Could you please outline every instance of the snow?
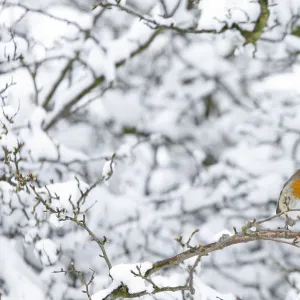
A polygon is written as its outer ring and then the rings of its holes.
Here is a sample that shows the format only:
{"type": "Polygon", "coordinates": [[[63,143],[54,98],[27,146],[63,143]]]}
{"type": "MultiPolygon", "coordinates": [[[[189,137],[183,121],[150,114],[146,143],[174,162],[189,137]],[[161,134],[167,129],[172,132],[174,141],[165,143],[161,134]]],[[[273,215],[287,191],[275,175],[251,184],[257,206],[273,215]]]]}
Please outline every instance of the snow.
{"type": "Polygon", "coordinates": [[[101,300],[105,298],[110,292],[123,284],[128,287],[128,293],[137,293],[145,291],[149,293],[153,292],[153,287],[146,281],[142,278],[138,276],[135,276],[132,272],[139,274],[137,267],[139,268],[142,275],[144,275],[146,271],[152,267],[152,264],[148,262],[137,264],[120,264],[112,267],[110,271],[110,275],[112,276],[113,280],[109,288],[99,291],[92,296],[92,300],[101,300]]]}
{"type": "Polygon", "coordinates": [[[149,183],[149,188],[151,192],[155,191],[161,193],[165,192],[172,189],[177,186],[180,181],[180,174],[178,174],[174,173],[172,169],[168,168],[159,168],[153,172],[151,180],[149,183]]]}
{"type": "Polygon", "coordinates": [[[111,58],[109,50],[106,54],[100,47],[95,47],[92,43],[96,43],[90,39],[85,42],[84,48],[88,52],[87,62],[98,76],[104,75],[107,81],[110,82],[114,80],[116,75],[116,69],[115,65],[116,61],[115,61],[111,58]]]}
{"type": "Polygon", "coordinates": [[[33,111],[28,121],[30,125],[34,128],[42,128],[42,125],[47,115],[47,113],[43,107],[37,106],[33,111]]]}
{"type": "MultiPolygon", "coordinates": [[[[47,201],[51,200],[50,205],[54,209],[66,210],[67,214],[73,212],[73,208],[72,203],[76,207],[77,203],[80,199],[82,195],[89,189],[89,185],[82,181],[78,181],[74,179],[66,182],[60,182],[52,184],[47,185],[44,187],[35,189],[37,193],[47,201]]],[[[60,225],[54,217],[52,217],[51,220],[53,223],[53,225],[60,225]]],[[[83,198],[82,205],[82,211],[87,204],[83,198]]]]}
{"type": "Polygon", "coordinates": [[[278,160],[274,162],[266,163],[266,157],[276,157],[276,150],[272,147],[268,145],[260,145],[256,147],[249,147],[249,144],[241,142],[239,146],[231,151],[230,150],[224,155],[224,159],[230,161],[228,162],[233,162],[237,165],[245,169],[250,173],[255,175],[256,174],[260,174],[275,171],[280,168],[286,168],[288,165],[286,159],[278,160]]]}
{"type": "Polygon", "coordinates": [[[289,49],[289,51],[294,52],[299,51],[300,47],[300,38],[296,36],[291,35],[287,35],[289,36],[286,36],[285,40],[287,49],[289,49]]]}
{"type": "Polygon", "coordinates": [[[117,151],[117,156],[119,157],[123,157],[127,158],[132,156],[132,149],[134,146],[134,141],[132,142],[125,143],[120,146],[117,151]]]}
{"type": "Polygon", "coordinates": [[[233,295],[228,293],[229,294],[222,294],[217,292],[210,287],[205,284],[198,281],[197,280],[196,288],[197,286],[197,290],[201,291],[201,299],[205,300],[216,299],[221,298],[219,299],[230,300],[234,300],[237,298],[233,295]]]}
{"type": "Polygon", "coordinates": [[[0,121],[3,123],[8,123],[8,120],[14,119],[12,118],[16,115],[17,111],[12,107],[14,106],[8,105],[4,106],[1,106],[2,113],[0,115],[0,121]]]}
{"type": "Polygon", "coordinates": [[[170,165],[171,162],[171,158],[167,148],[163,146],[162,146],[158,148],[156,156],[157,161],[162,167],[166,167],[170,165]]]}
{"type": "MultiPolygon", "coordinates": [[[[99,291],[92,295],[92,300],[102,300],[114,290],[122,284],[128,287],[128,293],[137,293],[145,291],[150,294],[153,290],[152,285],[148,282],[140,277],[133,275],[131,271],[138,273],[136,267],[138,266],[142,274],[148,269],[152,267],[152,263],[145,263],[145,262],[138,265],[134,264],[120,264],[113,267],[110,271],[111,276],[113,277],[113,281],[110,286],[110,287],[99,291]]],[[[221,294],[216,292],[211,288],[205,284],[201,282],[195,278],[195,285],[201,293],[196,292],[195,296],[200,297],[199,299],[209,300],[218,297],[225,300],[232,300],[236,298],[230,294],[221,294]]],[[[151,280],[159,287],[174,287],[182,284],[179,276],[174,274],[170,276],[154,275],[151,280]]],[[[174,299],[172,295],[174,293],[167,293],[161,298],[162,293],[157,294],[158,299],[174,299]]],[[[144,296],[146,300],[149,297],[144,296]]]]}
{"type": "Polygon", "coordinates": [[[152,33],[152,31],[149,27],[138,20],[135,20],[132,24],[127,34],[118,39],[112,41],[107,43],[105,48],[108,54],[109,52],[109,58],[116,63],[125,59],[129,58],[131,53],[136,49],[143,43],[145,43],[152,33]]]}
{"type": "Polygon", "coordinates": [[[53,241],[49,239],[41,239],[35,243],[35,248],[34,252],[36,256],[37,257],[38,257],[43,265],[51,265],[55,264],[58,259],[58,254],[59,252],[57,247],[53,241]]]}
{"type": "Polygon", "coordinates": [[[31,156],[36,158],[37,160],[42,159],[49,159],[56,160],[58,157],[58,153],[57,148],[54,144],[50,137],[42,130],[36,129],[38,130],[36,130],[30,134],[30,136],[27,140],[26,144],[25,149],[31,156]]]}
{"type": "Polygon", "coordinates": [[[250,30],[255,26],[250,23],[256,21],[258,17],[260,12],[260,8],[258,3],[254,1],[248,0],[204,0],[199,2],[199,6],[198,7],[201,12],[201,16],[198,23],[198,29],[214,29],[220,31],[224,27],[224,23],[228,24],[229,27],[231,27],[233,23],[243,23],[242,28],[250,30]],[[248,25],[247,27],[244,25],[248,25]]]}
{"type": "Polygon", "coordinates": [[[107,296],[116,288],[118,287],[114,285],[111,285],[111,287],[103,290],[101,290],[92,295],[91,299],[94,300],[102,300],[107,296]]]}
{"type": "Polygon", "coordinates": [[[266,199],[276,199],[280,193],[282,181],[282,177],[277,174],[273,174],[271,175],[267,175],[262,177],[258,180],[255,183],[255,187],[249,194],[249,200],[254,203],[259,203],[261,200],[261,198],[266,199]]]}
{"type": "MultiPolygon", "coordinates": [[[[51,214],[49,218],[49,223],[55,227],[58,228],[63,226],[64,225],[64,221],[61,221],[55,214],[51,214]]],[[[61,213],[61,218],[62,218],[66,215],[62,214],[61,213]]]]}
{"type": "Polygon", "coordinates": [[[76,23],[81,29],[86,30],[84,29],[89,29],[93,26],[92,21],[92,17],[90,13],[88,12],[84,13],[81,11],[79,12],[76,8],[68,7],[64,6],[66,5],[56,5],[54,6],[49,8],[48,11],[50,14],[58,18],[65,20],[66,21],[61,23],[66,23],[69,27],[72,26],[72,22],[76,23]]]}
{"type": "Polygon", "coordinates": [[[226,239],[226,238],[231,236],[234,235],[233,233],[228,230],[225,230],[225,229],[221,231],[214,235],[214,236],[211,241],[212,242],[218,242],[222,240],[222,239],[226,239]]]}
{"type": "Polygon", "coordinates": [[[285,299],[288,300],[296,300],[300,299],[299,297],[298,288],[299,290],[300,277],[298,273],[296,272],[291,272],[288,279],[294,286],[294,288],[288,292],[285,299]]]}
{"type": "Polygon", "coordinates": [[[200,208],[208,204],[212,204],[211,200],[208,197],[205,192],[202,188],[197,188],[199,189],[191,189],[193,190],[188,189],[185,195],[184,208],[185,210],[190,211],[197,209],[202,209],[200,208]]]}
{"type": "Polygon", "coordinates": [[[257,89],[257,91],[263,90],[262,89],[265,91],[283,91],[283,92],[287,91],[291,92],[292,91],[298,93],[300,92],[299,87],[297,84],[299,77],[300,69],[297,67],[291,72],[284,73],[272,75],[268,77],[262,82],[261,82],[253,87],[257,89]]]}
{"type": "Polygon", "coordinates": [[[24,242],[28,244],[33,244],[35,239],[37,238],[38,234],[38,229],[36,228],[33,228],[29,229],[26,233],[24,237],[24,242]]]}
{"type": "Polygon", "coordinates": [[[138,276],[136,276],[130,271],[132,271],[138,274],[139,273],[136,267],[140,268],[141,274],[144,275],[146,271],[152,267],[152,264],[148,262],[144,262],[140,264],[120,264],[115,266],[110,270],[110,274],[113,278],[114,281],[118,283],[119,286],[122,282],[127,286],[130,293],[137,293],[142,291],[146,291],[149,292],[153,291],[153,287],[151,285],[146,286],[147,282],[142,278],[138,276]]]}
{"type": "MultiPolygon", "coordinates": [[[[152,18],[154,21],[162,26],[175,26],[176,24],[174,19],[172,18],[164,18],[162,17],[163,11],[162,13],[161,6],[159,5],[155,5],[151,12],[152,18]]],[[[149,16],[145,16],[146,18],[149,16]]]]}
{"type": "Polygon", "coordinates": [[[8,41],[9,42],[0,42],[0,61],[5,61],[8,59],[10,60],[14,58],[14,57],[18,57],[25,54],[27,50],[27,44],[25,40],[21,38],[16,38],[16,39],[8,41]]]}
{"type": "Polygon", "coordinates": [[[17,299],[24,300],[39,300],[43,299],[44,295],[43,290],[43,286],[39,278],[35,272],[30,269],[24,261],[22,256],[18,254],[14,246],[12,241],[5,237],[1,236],[0,239],[0,267],[0,276],[5,279],[9,293],[9,295],[3,295],[9,300],[13,300],[17,299]]]}
{"type": "MultiPolygon", "coordinates": [[[[25,11],[19,7],[6,7],[0,11],[0,91],[13,80],[14,84],[1,94],[0,125],[0,157],[3,162],[6,150],[8,162],[0,164],[0,288],[6,300],[24,299],[41,300],[83,299],[82,285],[61,274],[52,272],[68,268],[71,260],[86,277],[95,269],[95,278],[91,288],[94,300],[102,299],[124,281],[132,292],[146,290],[151,293],[151,284],[129,273],[144,261],[153,262],[179,254],[182,249],[172,238],[182,233],[185,239],[198,227],[200,232],[192,238],[192,245],[219,241],[231,235],[235,226],[238,231],[250,220],[269,217],[275,214],[276,202],[283,184],[300,165],[299,144],[300,109],[299,100],[299,38],[292,33],[300,24],[298,18],[299,0],[269,1],[270,16],[263,35],[255,45],[243,46],[244,40],[239,30],[227,30],[219,34],[180,34],[171,29],[157,30],[151,20],[162,25],[189,28],[198,22],[198,30],[219,30],[236,23],[241,29],[252,30],[260,12],[259,2],[249,0],[201,0],[198,8],[186,10],[187,1],[181,1],[178,9],[171,18],[165,18],[162,3],[157,0],[119,2],[128,9],[133,9],[149,21],[140,20],[116,6],[104,11],[99,7],[92,11],[86,0],[71,6],[69,2],[25,0],[24,5],[52,14],[56,19],[41,13],[27,11],[25,16],[10,28],[25,11]],[[72,201],[75,205],[89,187],[102,178],[105,184],[99,183],[83,202],[77,220],[82,220],[84,212],[86,224],[100,240],[107,237],[106,250],[113,267],[111,271],[112,281],[98,246],[85,230],[72,221],[62,221],[67,216],[73,216],[72,201]],[[16,189],[17,168],[24,177],[32,173],[38,179],[25,185],[21,192],[16,189]],[[65,210],[60,215],[46,211],[42,203],[38,204],[30,185],[36,186],[36,191],[54,209],[65,210]],[[25,143],[17,157],[21,160],[16,165],[13,152],[18,142],[25,143]],[[72,57],[76,60],[64,75],[63,70],[72,57]],[[48,94],[56,89],[48,104],[43,106],[48,94]],[[3,112],[11,118],[17,112],[13,124],[4,117],[3,112]],[[58,117],[58,122],[46,131],[45,127],[58,117]],[[15,51],[23,58],[13,57],[15,51]]],[[[299,269],[299,249],[270,242],[250,243],[223,249],[201,259],[201,266],[194,273],[195,299],[275,299],[295,299],[300,280],[294,271],[289,277],[275,262],[285,261],[285,268],[299,269]]],[[[185,284],[188,274],[187,267],[195,262],[194,257],[177,266],[155,273],[151,277],[158,286],[173,286],[185,284]]],[[[181,291],[154,294],[157,300],[183,299],[181,291]]],[[[177,4],[177,0],[164,0],[169,15],[177,4]]],[[[283,227],[283,217],[269,223],[272,228],[283,227]]],[[[154,299],[152,293],[142,300],[154,299]]],[[[299,229],[299,222],[292,229],[299,229]]]]}

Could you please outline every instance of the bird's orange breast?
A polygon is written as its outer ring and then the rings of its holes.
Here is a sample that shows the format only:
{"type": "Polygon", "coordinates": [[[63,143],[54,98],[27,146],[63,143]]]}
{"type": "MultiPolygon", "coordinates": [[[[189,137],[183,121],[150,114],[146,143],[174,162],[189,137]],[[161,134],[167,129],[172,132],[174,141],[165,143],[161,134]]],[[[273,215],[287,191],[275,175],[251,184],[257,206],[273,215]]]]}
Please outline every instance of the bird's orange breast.
{"type": "Polygon", "coordinates": [[[300,198],[300,179],[295,179],[291,185],[291,189],[292,187],[294,197],[299,198],[300,198]]]}

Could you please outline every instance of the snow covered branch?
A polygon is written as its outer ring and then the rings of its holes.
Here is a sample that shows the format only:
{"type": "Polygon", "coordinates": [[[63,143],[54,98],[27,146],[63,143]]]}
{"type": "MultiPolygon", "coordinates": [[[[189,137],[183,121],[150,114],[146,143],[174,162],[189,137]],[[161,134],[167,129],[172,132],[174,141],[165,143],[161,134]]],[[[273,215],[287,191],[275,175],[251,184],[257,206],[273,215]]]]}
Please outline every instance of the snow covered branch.
{"type": "MultiPolygon", "coordinates": [[[[89,94],[92,90],[100,86],[106,79],[105,75],[102,75],[94,79],[94,81],[87,86],[82,88],[82,90],[71,99],[64,105],[60,108],[58,112],[54,114],[51,118],[44,126],[44,130],[47,131],[55,125],[61,118],[66,117],[70,114],[70,110],[85,96],[89,94]]],[[[148,39],[141,44],[136,41],[139,45],[132,50],[131,52],[126,54],[126,57],[122,57],[122,58],[114,62],[114,68],[118,68],[125,64],[128,57],[133,57],[139,54],[148,48],[154,40],[163,30],[159,29],[153,32],[148,39]]]]}
{"type": "Polygon", "coordinates": [[[294,240],[288,245],[294,246],[300,248],[299,243],[300,232],[295,232],[287,230],[276,229],[274,230],[269,230],[261,231],[253,233],[237,233],[231,236],[225,237],[217,242],[199,246],[192,249],[187,250],[173,257],[154,263],[152,268],[147,271],[146,274],[147,276],[152,274],[163,268],[166,268],[170,266],[176,265],[192,257],[199,256],[206,256],[210,253],[220,250],[233,245],[238,244],[246,243],[259,240],[267,240],[280,243],[288,243],[284,240],[294,240]]]}
{"type": "Polygon", "coordinates": [[[88,226],[86,220],[86,214],[89,208],[87,209],[82,209],[82,207],[85,202],[88,195],[97,185],[105,180],[104,176],[100,176],[102,177],[89,187],[87,187],[77,179],[76,180],[80,193],[80,197],[77,199],[72,195],[62,198],[61,193],[56,185],[47,186],[43,189],[36,189],[35,185],[30,185],[30,189],[31,188],[36,198],[37,202],[34,207],[34,213],[40,202],[45,208],[45,210],[52,214],[57,218],[58,222],[71,221],[75,223],[78,226],[84,229],[89,235],[92,241],[96,242],[99,247],[101,251],[101,256],[105,261],[110,270],[112,266],[107,254],[105,247],[106,242],[107,244],[107,239],[104,235],[103,240],[100,240],[92,230],[88,226]],[[55,206],[53,208],[52,202],[56,200],[60,202],[61,207],[55,206]],[[72,212],[73,215],[68,215],[67,203],[71,204],[71,210],[69,204],[69,212],[72,212]],[[44,192],[47,196],[45,200],[41,194],[44,192]],[[83,187],[85,191],[82,190],[83,187]]]}
{"type": "MultiPolygon", "coordinates": [[[[181,34],[200,34],[207,33],[218,34],[226,32],[228,30],[237,30],[244,37],[245,41],[244,45],[251,43],[251,44],[255,44],[259,39],[265,30],[266,30],[270,13],[269,10],[269,0],[259,0],[258,3],[260,9],[260,13],[255,23],[254,29],[250,31],[244,29],[240,27],[239,23],[234,22],[230,24],[225,21],[219,23],[223,23],[221,28],[217,30],[213,29],[197,29],[198,24],[197,23],[187,27],[182,27],[176,26],[175,20],[170,18],[157,17],[155,18],[148,15],[143,14],[131,8],[127,5],[121,5],[122,1],[115,0],[109,1],[105,0],[97,3],[93,5],[93,10],[99,6],[107,9],[114,7],[118,8],[123,11],[133,16],[138,18],[144,22],[149,26],[154,29],[165,29],[174,31],[181,34]]],[[[201,8],[201,4],[198,4],[200,10],[201,8]]],[[[174,6],[178,8],[177,4],[174,6]]],[[[246,10],[244,14],[247,14],[246,10]]]]}
{"type": "MultiPolygon", "coordinates": [[[[182,242],[183,237],[177,238],[175,239],[180,243],[182,247],[188,247],[189,249],[174,256],[154,263],[147,270],[146,265],[143,265],[143,272],[137,263],[135,272],[133,264],[128,266],[130,272],[139,280],[141,279],[150,285],[150,288],[136,292],[132,292],[125,283],[128,279],[128,273],[123,279],[121,274],[118,275],[118,280],[122,283],[115,288],[110,288],[99,292],[94,295],[92,299],[97,300],[108,299],[131,298],[137,298],[149,294],[155,294],[167,291],[172,291],[185,290],[193,294],[195,293],[195,289],[193,285],[193,273],[198,265],[202,257],[207,256],[212,253],[234,245],[247,243],[257,241],[271,241],[277,243],[287,244],[295,247],[300,248],[300,232],[283,229],[259,229],[259,226],[264,223],[280,216],[280,214],[258,221],[254,219],[254,220],[243,227],[241,232],[237,232],[234,228],[235,233],[223,234],[218,241],[204,245],[202,244],[194,246],[190,245],[191,240],[195,233],[199,232],[199,230],[195,230],[189,238],[186,244],[182,242]],[[191,258],[196,258],[194,264],[188,268],[190,274],[186,285],[182,286],[166,287],[160,287],[155,283],[154,274],[164,269],[176,266],[191,258]],[[292,240],[292,242],[288,242],[288,240],[292,240]],[[254,233],[253,228],[255,228],[254,233]]],[[[131,279],[130,286],[132,286],[135,279],[131,279]]],[[[115,278],[113,274],[111,278],[115,278]]],[[[115,273],[114,268],[112,273],[115,273]]],[[[114,287],[116,283],[112,284],[114,287]]]]}

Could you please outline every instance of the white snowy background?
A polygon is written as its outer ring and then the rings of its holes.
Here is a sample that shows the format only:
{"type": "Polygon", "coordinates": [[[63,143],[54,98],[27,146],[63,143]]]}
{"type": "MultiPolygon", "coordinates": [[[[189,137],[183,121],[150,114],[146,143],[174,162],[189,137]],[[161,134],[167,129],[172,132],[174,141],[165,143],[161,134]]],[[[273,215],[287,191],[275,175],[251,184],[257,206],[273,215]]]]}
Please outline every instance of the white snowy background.
{"type": "MultiPolygon", "coordinates": [[[[239,30],[234,29],[236,23],[243,30],[253,30],[261,11],[257,0],[201,0],[191,10],[187,9],[187,1],[127,0],[119,3],[144,15],[148,23],[115,7],[108,9],[98,7],[92,10],[94,0],[27,0],[19,1],[7,0],[0,5],[0,93],[1,99],[0,128],[0,290],[3,300],[75,300],[87,299],[81,283],[74,275],[53,272],[68,268],[72,262],[88,279],[94,269],[95,277],[91,286],[92,300],[100,300],[123,281],[132,293],[146,290],[151,292],[151,286],[129,272],[138,265],[146,269],[154,262],[179,253],[182,249],[174,240],[174,235],[187,237],[197,228],[201,229],[193,240],[195,244],[215,241],[222,230],[240,229],[247,221],[275,215],[277,197],[284,182],[300,165],[300,65],[298,58],[300,51],[300,0],[260,0],[268,3],[270,16],[263,33],[255,44],[247,43],[239,30]],[[64,209],[66,215],[72,214],[72,206],[91,185],[101,181],[89,194],[82,206],[89,228],[100,238],[107,237],[106,251],[113,266],[109,273],[98,247],[84,230],[70,221],[63,221],[36,202],[34,192],[26,188],[16,192],[17,179],[13,176],[14,164],[4,163],[7,156],[14,160],[14,147],[18,149],[18,143],[25,143],[16,155],[23,175],[32,172],[37,178],[36,191],[46,202],[50,195],[54,198],[50,207],[64,209]],[[192,28],[200,33],[181,33],[175,30],[156,30],[155,24],[192,28]]],[[[300,299],[299,249],[266,241],[233,246],[214,253],[202,259],[194,280],[196,292],[193,299],[300,299]]],[[[161,286],[183,285],[188,277],[187,262],[162,274],[155,274],[152,280],[161,286]]],[[[141,297],[141,299],[190,299],[187,292],[168,292],[141,297]]],[[[273,228],[283,224],[285,220],[277,220],[268,225],[273,228]]]]}

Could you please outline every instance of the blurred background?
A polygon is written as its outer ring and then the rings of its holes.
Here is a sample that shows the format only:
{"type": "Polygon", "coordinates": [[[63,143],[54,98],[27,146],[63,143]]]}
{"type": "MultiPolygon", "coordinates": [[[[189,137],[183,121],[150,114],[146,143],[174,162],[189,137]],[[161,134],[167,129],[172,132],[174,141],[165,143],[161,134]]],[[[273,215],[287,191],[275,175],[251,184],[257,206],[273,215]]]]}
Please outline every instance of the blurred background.
{"type": "MultiPolygon", "coordinates": [[[[25,187],[16,192],[15,172],[34,173],[40,188],[53,183],[62,183],[52,188],[63,197],[76,196],[74,178],[91,185],[101,176],[104,165],[116,152],[114,172],[105,184],[98,184],[87,197],[87,222],[98,237],[107,236],[107,252],[113,264],[160,260],[176,254],[182,249],[174,240],[174,235],[188,237],[197,228],[201,229],[193,239],[194,244],[216,241],[215,235],[224,230],[240,229],[249,221],[269,217],[275,214],[277,200],[284,182],[299,168],[300,150],[300,63],[300,1],[285,0],[235,1],[133,0],[121,1],[121,7],[113,6],[108,9],[100,5],[93,10],[94,0],[43,0],[24,0],[20,2],[9,0],[0,3],[0,85],[2,130],[1,134],[0,197],[0,289],[5,300],[64,300],[87,299],[77,277],[51,273],[73,262],[86,275],[95,270],[92,292],[108,287],[110,281],[105,263],[99,256],[99,250],[84,231],[72,223],[59,224],[38,205],[32,214],[36,199],[25,187]],[[18,147],[18,141],[24,144],[14,158],[13,149],[18,147]],[[144,20],[139,16],[150,16],[144,20]]],[[[229,247],[203,258],[197,276],[197,280],[221,293],[234,295],[238,299],[299,299],[299,249],[265,240],[229,247]]],[[[195,298],[181,292],[152,296],[148,299],[207,299],[199,289],[195,298]]],[[[284,225],[283,217],[263,225],[273,229],[284,225]]],[[[189,275],[181,270],[178,278],[184,281],[189,275]]],[[[179,270],[169,270],[171,275],[179,270]]]]}

